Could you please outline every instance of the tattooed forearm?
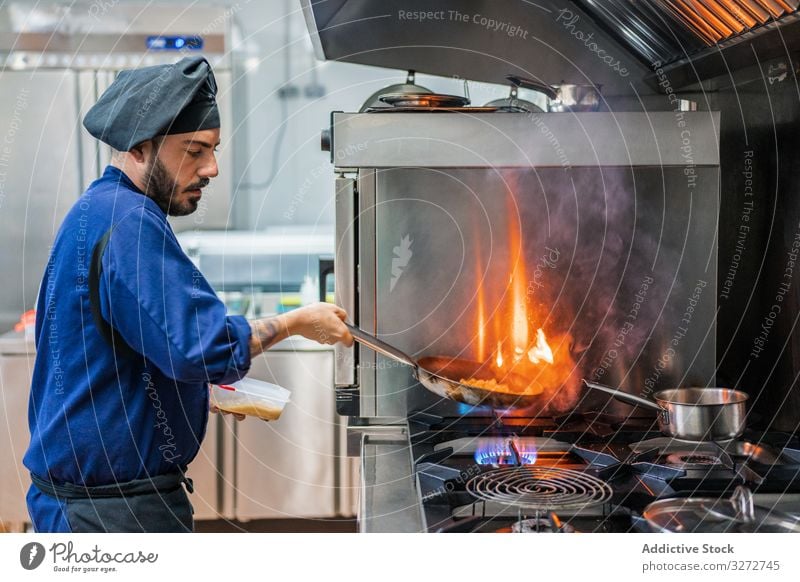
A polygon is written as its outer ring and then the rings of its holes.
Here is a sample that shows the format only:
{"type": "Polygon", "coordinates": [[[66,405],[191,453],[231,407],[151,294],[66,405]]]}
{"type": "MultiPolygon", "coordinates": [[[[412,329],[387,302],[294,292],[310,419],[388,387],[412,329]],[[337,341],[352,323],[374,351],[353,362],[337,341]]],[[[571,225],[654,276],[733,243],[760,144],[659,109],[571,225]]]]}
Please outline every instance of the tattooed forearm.
{"type": "Polygon", "coordinates": [[[249,322],[251,327],[250,350],[251,358],[261,353],[288,336],[288,330],[286,324],[281,316],[255,320],[249,322]]]}

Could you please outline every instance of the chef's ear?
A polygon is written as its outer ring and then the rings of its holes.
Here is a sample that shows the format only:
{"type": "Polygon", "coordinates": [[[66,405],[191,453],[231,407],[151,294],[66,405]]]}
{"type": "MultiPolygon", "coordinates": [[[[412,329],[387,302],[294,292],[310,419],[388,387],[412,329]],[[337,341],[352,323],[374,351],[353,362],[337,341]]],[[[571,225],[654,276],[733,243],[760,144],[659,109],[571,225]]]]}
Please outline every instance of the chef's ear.
{"type": "Polygon", "coordinates": [[[136,145],[128,152],[134,159],[138,163],[142,164],[146,162],[150,154],[151,148],[150,140],[136,145]]]}
{"type": "Polygon", "coordinates": [[[134,158],[137,163],[144,164],[148,163],[152,158],[156,156],[161,144],[163,138],[160,136],[143,142],[133,147],[129,152],[134,158]]]}

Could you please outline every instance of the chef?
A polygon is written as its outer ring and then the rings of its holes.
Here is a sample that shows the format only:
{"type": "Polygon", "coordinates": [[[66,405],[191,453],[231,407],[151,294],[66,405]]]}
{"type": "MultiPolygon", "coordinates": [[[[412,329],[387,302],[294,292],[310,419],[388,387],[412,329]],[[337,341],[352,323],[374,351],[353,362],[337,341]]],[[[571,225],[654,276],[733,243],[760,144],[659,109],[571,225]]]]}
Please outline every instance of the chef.
{"type": "Polygon", "coordinates": [[[191,481],[184,474],[204,438],[209,412],[209,383],[232,383],[246,375],[254,356],[294,333],[324,343],[352,343],[340,307],[320,303],[270,318],[248,321],[244,317],[227,315],[225,306],[180,247],[166,217],[195,212],[205,188],[218,173],[215,151],[219,144],[220,124],[214,75],[207,61],[198,55],[171,64],[121,72],[83,119],[88,132],[114,149],[111,164],[75,203],[58,231],[41,284],[36,314],[36,357],[29,404],[30,445],[23,460],[33,480],[26,499],[34,528],[39,532],[163,532],[192,531],[191,481]]]}

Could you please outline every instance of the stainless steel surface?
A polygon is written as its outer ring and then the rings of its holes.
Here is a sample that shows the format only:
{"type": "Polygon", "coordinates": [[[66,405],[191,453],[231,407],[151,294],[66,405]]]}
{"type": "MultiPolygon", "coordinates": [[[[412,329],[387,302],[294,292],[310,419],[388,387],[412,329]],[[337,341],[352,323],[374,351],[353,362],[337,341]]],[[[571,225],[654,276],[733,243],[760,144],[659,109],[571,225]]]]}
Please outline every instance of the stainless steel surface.
{"type": "MultiPolygon", "coordinates": [[[[351,281],[347,285],[354,285],[357,294],[358,310],[358,324],[360,328],[369,333],[375,334],[377,314],[376,309],[376,272],[372,266],[376,261],[377,226],[376,221],[376,171],[367,169],[359,172],[357,181],[358,199],[357,215],[347,221],[357,226],[357,272],[355,281],[351,281]]],[[[359,346],[358,363],[359,368],[358,373],[360,393],[360,414],[364,417],[395,416],[401,414],[389,407],[385,409],[385,399],[379,397],[378,390],[394,390],[387,386],[377,386],[376,381],[378,358],[374,351],[364,346],[359,346]]]]}
{"type": "Polygon", "coordinates": [[[590,112],[599,110],[602,100],[599,88],[590,84],[565,84],[556,85],[556,97],[554,101],[550,106],[550,110],[556,112],[590,112]]]}
{"type": "Polygon", "coordinates": [[[698,497],[661,499],[648,505],[642,515],[653,530],[662,533],[720,533],[724,532],[773,533],[800,533],[800,522],[792,516],[771,508],[757,505],[750,490],[739,485],[730,498],[710,498],[698,497]]]}
{"type": "Polygon", "coordinates": [[[406,429],[400,426],[386,426],[363,431],[361,450],[361,480],[360,484],[361,498],[359,513],[359,528],[362,533],[392,532],[397,533],[415,533],[425,531],[421,509],[416,489],[409,442],[406,429]]]}
{"type": "Polygon", "coordinates": [[[517,98],[515,93],[511,96],[506,98],[489,101],[483,106],[497,108],[499,112],[506,113],[539,113],[544,112],[544,110],[530,101],[517,98]]]}
{"type": "Polygon", "coordinates": [[[591,16],[569,0],[538,0],[534,2],[491,3],[479,0],[444,0],[433,5],[423,0],[396,0],[372,3],[353,0],[328,2],[301,0],[307,25],[318,59],[353,62],[402,70],[412,69],[423,73],[504,84],[506,75],[511,72],[553,83],[568,77],[565,73],[572,73],[582,80],[589,70],[595,82],[603,84],[613,93],[630,93],[647,71],[647,65],[636,59],[632,51],[594,23],[591,16]],[[606,61],[575,37],[578,33],[591,38],[606,61]],[[442,18],[422,21],[413,20],[411,15],[436,11],[442,18]],[[496,28],[486,26],[488,22],[496,23],[496,28]],[[465,15],[460,18],[451,18],[452,14],[465,15]]]}
{"type": "MultiPolygon", "coordinates": [[[[481,359],[472,355],[478,349],[476,281],[484,288],[484,310],[488,315],[514,302],[508,283],[512,259],[508,232],[520,229],[529,280],[547,247],[557,248],[565,259],[561,268],[547,270],[548,285],[538,294],[556,330],[565,330],[581,342],[595,341],[594,352],[582,355],[579,367],[591,374],[603,368],[605,381],[625,382],[640,388],[658,368],[656,387],[706,382],[715,370],[714,324],[716,267],[715,220],[717,213],[717,169],[699,170],[696,196],[686,189],[682,167],[625,170],[613,168],[511,170],[483,169],[430,169],[422,167],[360,172],[360,184],[374,177],[375,200],[371,208],[363,196],[359,218],[360,276],[360,328],[377,321],[380,337],[419,357],[440,354],[481,359]],[[611,311],[623,318],[653,264],[663,286],[648,296],[649,308],[639,312],[637,325],[642,334],[608,366],[601,368],[605,352],[619,329],[595,314],[611,311]],[[687,333],[673,349],[676,367],[661,371],[658,361],[669,348],[676,320],[684,313],[693,288],[700,279],[706,286],[687,333]],[[596,233],[617,230],[625,233],[625,242],[615,250],[598,245],[596,233]],[[579,210],[583,207],[603,208],[609,195],[625,215],[624,219],[579,210]],[[397,256],[403,242],[409,247],[405,257],[397,256]],[[706,252],[685,253],[686,245],[706,252]]],[[[439,404],[415,383],[408,369],[378,355],[377,365],[360,366],[361,393],[377,397],[376,412],[363,407],[362,416],[397,416],[439,404]],[[373,392],[362,388],[372,378],[373,392]]],[[[448,413],[465,414],[465,410],[451,407],[448,413]]],[[[591,407],[592,399],[581,399],[581,406],[591,407]]]]}
{"type": "Polygon", "coordinates": [[[619,389],[585,380],[582,382],[589,388],[609,394],[618,400],[636,406],[640,406],[663,413],[664,409],[656,403],[636,395],[627,393],[619,389]]]}
{"type": "Polygon", "coordinates": [[[4,112],[0,132],[0,225],[0,269],[6,283],[0,296],[0,329],[9,329],[24,311],[34,308],[41,279],[58,226],[80,193],[78,148],[74,147],[78,125],[75,94],[77,89],[76,76],[70,71],[43,71],[29,72],[0,69],[0,109],[4,112]]]}
{"type": "Polygon", "coordinates": [[[612,491],[608,483],[583,472],[554,467],[540,467],[533,465],[503,467],[482,473],[467,481],[467,489],[476,499],[495,502],[525,510],[549,511],[572,510],[580,510],[606,503],[611,499],[612,491]]]}
{"type": "MultiPolygon", "coordinates": [[[[111,148],[102,143],[82,129],[79,133],[79,140],[80,146],[77,150],[80,164],[80,183],[79,192],[83,191],[100,175],[110,159],[111,153],[111,148]]],[[[76,98],[78,105],[77,119],[81,120],[109,85],[113,82],[116,72],[109,70],[82,70],[77,73],[78,87],[76,98]]]]}
{"type": "Polygon", "coordinates": [[[278,384],[292,390],[292,400],[279,421],[270,423],[248,420],[235,424],[235,474],[233,478],[234,514],[237,519],[335,517],[339,515],[353,516],[354,507],[343,507],[343,500],[351,497],[356,460],[348,459],[344,466],[336,468],[342,461],[338,445],[344,431],[344,419],[335,414],[333,393],[333,353],[332,349],[308,351],[291,350],[283,351],[277,346],[254,360],[249,377],[278,384]],[[343,469],[338,483],[336,473],[343,469]]]}
{"type": "Polygon", "coordinates": [[[745,403],[748,398],[746,393],[725,388],[682,388],[656,392],[654,397],[662,408],[666,409],[668,416],[668,423],[660,427],[664,433],[677,438],[692,440],[724,441],[738,437],[744,432],[746,415],[745,403]]]}
{"type": "Polygon", "coordinates": [[[359,343],[381,354],[399,362],[407,365],[414,369],[416,374],[418,367],[417,363],[407,354],[371,335],[366,333],[352,325],[345,323],[353,338],[359,343]]]}
{"type": "Polygon", "coordinates": [[[658,2],[631,2],[627,0],[580,0],[587,5],[600,20],[606,22],[626,38],[632,49],[650,62],[668,62],[689,52],[703,48],[703,42],[682,27],[670,26],[674,22],[668,10],[660,14],[662,5],[658,2]]]}
{"type": "MultiPolygon", "coordinates": [[[[481,258],[478,265],[464,258],[479,256],[483,241],[492,241],[497,265],[506,260],[502,233],[508,220],[508,189],[527,193],[518,212],[529,214],[533,224],[526,229],[529,265],[539,260],[540,252],[555,233],[549,222],[559,217],[544,216],[537,209],[563,197],[574,197],[574,183],[565,181],[563,170],[538,169],[535,173],[488,170],[393,169],[385,171],[366,168],[359,171],[358,245],[359,271],[350,288],[358,290],[360,327],[383,325],[380,333],[407,351],[419,350],[420,341],[430,353],[459,353],[466,347],[464,342],[445,342],[433,316],[447,322],[448,329],[460,328],[471,338],[474,329],[463,309],[474,303],[474,282],[506,280],[509,275],[481,258]],[[412,241],[409,267],[396,269],[396,249],[403,240],[412,241]],[[440,271],[440,276],[431,279],[429,263],[440,271]],[[453,309],[441,308],[444,298],[453,309]]],[[[623,169],[575,170],[574,182],[582,184],[584,201],[613,189],[614,196],[627,197],[636,217],[631,223],[634,234],[630,240],[647,241],[655,233],[659,233],[658,253],[646,260],[641,253],[652,243],[646,242],[634,254],[640,274],[650,268],[641,261],[656,260],[662,277],[667,274],[669,298],[659,298],[660,317],[683,313],[687,299],[679,289],[689,287],[698,280],[715,284],[715,226],[718,174],[717,168],[698,169],[698,191],[706,194],[690,197],[681,165],[671,169],[633,170],[629,184],[623,169]],[[707,257],[700,253],[684,254],[685,243],[708,250],[707,257]],[[694,211],[688,217],[684,214],[690,203],[694,211]],[[683,241],[688,231],[692,242],[683,241]]],[[[363,417],[403,415],[409,410],[434,404],[417,393],[410,372],[361,347],[359,377],[363,417]]],[[[711,299],[705,299],[706,309],[697,311],[689,335],[681,339],[678,360],[687,364],[682,377],[663,374],[659,383],[704,382],[714,371],[714,333],[705,333],[713,324],[711,299]]],[[[654,334],[638,365],[641,382],[651,365],[654,370],[670,339],[666,332],[654,334]]],[[[591,236],[584,246],[564,241],[569,255],[587,257],[597,252],[596,240],[591,236]]],[[[601,223],[593,227],[583,221],[591,219],[591,212],[578,223],[559,227],[565,232],[593,233],[610,226],[601,223]]],[[[617,378],[630,377],[627,357],[618,359],[610,374],[617,378]]],[[[426,150],[422,147],[410,164],[426,164],[426,150]]],[[[394,139],[395,151],[412,144],[414,140],[394,139]]],[[[596,276],[589,272],[585,275],[594,281],[593,290],[604,294],[596,276]]],[[[571,318],[582,303],[578,300],[567,314],[571,318]]],[[[646,329],[655,329],[655,318],[645,321],[646,329]]],[[[396,135],[407,135],[392,122],[396,135]]],[[[451,340],[460,337],[458,333],[447,333],[451,340]]],[[[421,114],[409,114],[408,119],[418,119],[421,114]]],[[[614,268],[626,262],[624,255],[614,268]]]]}
{"type": "Polygon", "coordinates": [[[687,455],[703,457],[720,457],[726,455],[730,457],[741,457],[765,465],[773,465],[777,466],[796,463],[797,461],[789,457],[782,451],[761,442],[753,442],[745,440],[734,440],[726,442],[692,442],[683,441],[669,437],[657,437],[629,445],[632,451],[640,453],[657,449],[661,455],[687,455]]]}
{"type": "MultiPolygon", "coordinates": [[[[26,65],[32,68],[47,68],[48,59],[41,56],[50,53],[59,53],[66,56],[83,53],[95,55],[94,60],[81,60],[78,64],[73,64],[69,61],[55,61],[53,68],[61,68],[67,63],[74,68],[95,68],[104,61],[109,64],[109,68],[120,67],[120,60],[108,60],[108,55],[120,54],[124,55],[141,53],[147,49],[147,42],[152,33],[128,33],[121,35],[117,33],[96,33],[77,36],[46,32],[0,32],[0,52],[12,51],[21,58],[26,65]],[[82,67],[79,63],[85,63],[82,67]]],[[[221,34],[211,34],[204,37],[204,52],[225,54],[225,37],[221,34]]],[[[175,62],[174,54],[167,53],[157,60],[164,63],[175,62]]],[[[0,59],[0,64],[13,65],[15,61],[6,59],[5,63],[0,59]]],[[[135,66],[137,60],[128,60],[127,66],[135,66]]],[[[212,65],[220,59],[212,59],[212,65]]]]}
{"type": "Polygon", "coordinates": [[[332,255],[334,251],[334,229],[321,226],[294,227],[286,226],[253,231],[223,230],[193,230],[181,232],[177,236],[183,250],[193,260],[210,284],[220,292],[235,291],[287,294],[298,293],[306,277],[317,278],[319,258],[332,255]]]}
{"type": "Polygon", "coordinates": [[[431,107],[463,107],[469,105],[470,101],[469,98],[455,95],[450,95],[427,93],[414,93],[402,92],[400,93],[388,93],[381,96],[379,100],[394,107],[430,108],[431,107]]]}
{"type": "Polygon", "coordinates": [[[627,393],[618,389],[584,380],[584,385],[592,389],[604,392],[623,402],[636,406],[641,406],[657,411],[659,428],[663,434],[680,439],[694,441],[725,441],[738,437],[744,432],[746,415],[745,403],[749,397],[746,393],[726,388],[704,388],[692,387],[664,390],[657,392],[653,395],[655,402],[627,393]]]}
{"type": "Polygon", "coordinates": [[[577,84],[563,83],[551,86],[535,80],[510,74],[507,79],[516,87],[530,89],[544,94],[548,101],[548,111],[557,112],[594,112],[600,108],[602,98],[600,94],[600,87],[592,84],[577,84]]]}
{"type": "MultiPolygon", "coordinates": [[[[33,68],[108,69],[112,70],[141,66],[143,54],[148,51],[148,37],[173,35],[200,36],[203,41],[202,53],[216,66],[230,66],[230,48],[227,44],[229,12],[222,6],[200,5],[189,11],[178,5],[152,5],[134,2],[111,2],[103,4],[86,5],[84,10],[72,9],[57,3],[29,5],[14,3],[0,8],[0,66],[29,67],[33,68]]],[[[148,52],[146,64],[175,61],[179,51],[153,50],[148,52]]]]}
{"type": "MultiPolygon", "coordinates": [[[[351,316],[356,313],[356,291],[355,286],[357,266],[355,239],[357,232],[355,220],[356,198],[355,179],[340,177],[336,179],[335,232],[335,303],[341,307],[351,316]]],[[[335,373],[335,386],[346,387],[356,384],[356,347],[347,347],[337,343],[334,348],[336,358],[335,373]]]]}
{"type": "Polygon", "coordinates": [[[523,88],[533,90],[543,94],[547,99],[552,100],[557,99],[557,93],[555,88],[547,84],[540,81],[516,75],[508,75],[507,80],[516,88],[523,88]]]}
{"type": "Polygon", "coordinates": [[[33,341],[25,338],[24,334],[10,332],[0,336],[0,523],[21,532],[24,524],[30,521],[27,510],[25,499],[30,482],[29,472],[21,463],[29,442],[28,419],[27,409],[30,384],[35,352],[33,341]]]}
{"type": "Polygon", "coordinates": [[[359,110],[360,112],[364,112],[372,108],[389,108],[392,106],[381,98],[388,94],[405,94],[409,93],[418,94],[422,94],[433,93],[429,89],[415,84],[413,72],[409,71],[409,74],[406,83],[391,85],[378,90],[366,99],[359,110]]]}
{"type": "Polygon", "coordinates": [[[225,518],[234,519],[233,504],[234,491],[227,479],[233,472],[233,454],[235,444],[229,435],[233,434],[235,421],[232,417],[219,414],[210,414],[205,436],[195,460],[188,467],[187,476],[193,480],[194,492],[190,498],[194,509],[194,519],[201,520],[225,518]]]}
{"type": "Polygon", "coordinates": [[[422,113],[411,115],[393,115],[378,113],[333,113],[333,162],[337,168],[462,167],[485,167],[606,166],[681,166],[686,164],[683,148],[688,131],[693,166],[713,166],[719,163],[719,114],[715,112],[688,112],[683,114],[684,126],[678,124],[674,113],[595,113],[534,114],[510,113],[502,115],[458,113],[454,114],[422,113]]]}

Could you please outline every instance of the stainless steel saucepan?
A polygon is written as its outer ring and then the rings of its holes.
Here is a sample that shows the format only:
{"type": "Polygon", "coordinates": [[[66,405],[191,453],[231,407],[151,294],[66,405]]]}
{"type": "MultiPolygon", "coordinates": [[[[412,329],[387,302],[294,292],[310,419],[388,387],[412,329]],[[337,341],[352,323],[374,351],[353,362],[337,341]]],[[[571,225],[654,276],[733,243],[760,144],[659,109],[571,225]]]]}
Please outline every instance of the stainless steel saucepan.
{"type": "Polygon", "coordinates": [[[745,428],[745,403],[748,398],[747,393],[727,388],[703,388],[693,387],[670,389],[657,392],[653,395],[655,402],[641,397],[626,393],[618,389],[584,380],[584,384],[591,389],[602,391],[625,403],[648,408],[658,411],[658,423],[660,431],[667,436],[690,441],[723,441],[732,439],[741,435],[745,428]]]}
{"type": "Polygon", "coordinates": [[[426,357],[416,361],[404,352],[350,324],[346,323],[349,331],[356,341],[387,357],[412,367],[414,376],[423,386],[440,396],[471,405],[482,405],[500,409],[521,408],[531,406],[537,399],[542,390],[532,390],[530,381],[517,374],[505,372],[501,378],[495,377],[489,366],[475,361],[445,357],[426,357]],[[500,387],[505,387],[508,391],[494,390],[466,382],[486,383],[500,387]]]}
{"type": "Polygon", "coordinates": [[[600,85],[592,84],[572,84],[563,82],[556,85],[549,85],[533,80],[513,75],[506,76],[513,87],[530,89],[544,94],[548,99],[548,111],[555,112],[593,112],[598,110],[602,101],[600,90],[600,85]]]}

